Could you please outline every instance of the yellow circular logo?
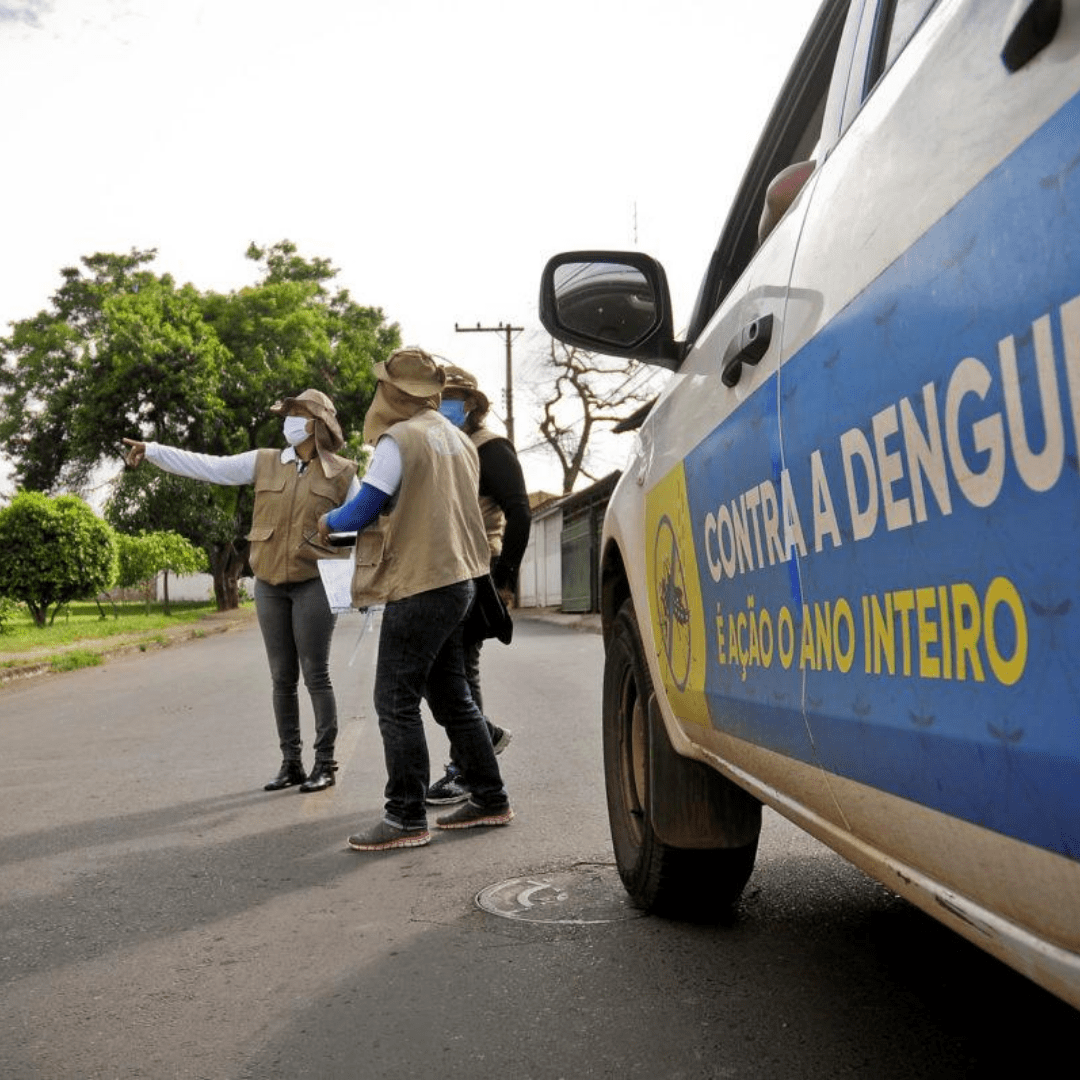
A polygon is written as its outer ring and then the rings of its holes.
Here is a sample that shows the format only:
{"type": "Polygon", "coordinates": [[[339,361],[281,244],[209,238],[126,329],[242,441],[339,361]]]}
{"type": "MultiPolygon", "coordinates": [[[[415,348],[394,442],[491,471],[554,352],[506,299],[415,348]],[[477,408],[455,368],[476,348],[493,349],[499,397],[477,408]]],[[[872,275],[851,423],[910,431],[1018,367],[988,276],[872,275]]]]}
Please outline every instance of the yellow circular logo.
{"type": "Polygon", "coordinates": [[[665,514],[659,521],[656,535],[653,577],[656,594],[656,606],[663,650],[671,680],[679,691],[685,690],[689,676],[691,656],[691,623],[683,565],[676,534],[670,518],[665,514]]]}

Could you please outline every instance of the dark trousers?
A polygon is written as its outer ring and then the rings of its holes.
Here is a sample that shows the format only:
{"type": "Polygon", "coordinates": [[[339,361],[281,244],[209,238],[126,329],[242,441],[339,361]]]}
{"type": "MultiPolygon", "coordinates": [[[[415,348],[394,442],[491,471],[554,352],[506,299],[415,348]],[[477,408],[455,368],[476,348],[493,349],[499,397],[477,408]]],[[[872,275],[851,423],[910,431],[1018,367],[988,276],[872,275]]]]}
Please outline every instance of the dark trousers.
{"type": "MultiPolygon", "coordinates": [[[[483,707],[480,677],[480,656],[484,640],[465,637],[464,644],[465,674],[474,702],[479,710],[483,713],[483,707]]],[[[488,732],[493,744],[499,729],[489,720],[485,718],[488,732]]],[[[461,772],[461,764],[455,757],[451,746],[450,758],[452,765],[461,772]]]]}
{"type": "Polygon", "coordinates": [[[475,703],[466,677],[462,622],[473,597],[474,583],[469,580],[388,603],[383,614],[375,682],[374,703],[383,740],[388,778],[386,788],[386,819],[399,827],[417,828],[426,826],[425,796],[429,778],[429,759],[420,703],[425,696],[435,719],[445,730],[475,802],[486,809],[499,809],[509,804],[483,714],[475,703]]]}
{"type": "Polygon", "coordinates": [[[257,614],[270,668],[273,692],[273,708],[283,760],[300,761],[302,746],[299,717],[298,682],[301,674],[310,697],[315,719],[315,762],[333,762],[338,727],[336,701],[329,673],[330,647],[335,618],[331,611],[321,579],[317,577],[304,582],[272,585],[257,579],[255,585],[257,614]]]}

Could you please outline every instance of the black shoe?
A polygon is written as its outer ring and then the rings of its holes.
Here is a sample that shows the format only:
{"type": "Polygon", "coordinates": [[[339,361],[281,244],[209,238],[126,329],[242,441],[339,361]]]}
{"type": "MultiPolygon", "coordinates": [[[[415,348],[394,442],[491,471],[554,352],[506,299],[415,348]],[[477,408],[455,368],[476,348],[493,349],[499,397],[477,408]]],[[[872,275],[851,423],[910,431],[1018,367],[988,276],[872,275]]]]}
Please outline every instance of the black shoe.
{"type": "Polygon", "coordinates": [[[273,791],[280,790],[293,785],[304,784],[308,779],[301,762],[285,760],[282,764],[278,774],[270,781],[264,785],[264,790],[273,791]]]}
{"type": "Polygon", "coordinates": [[[464,802],[469,796],[469,789],[465,784],[463,776],[460,771],[453,763],[449,763],[446,767],[444,776],[430,785],[426,793],[426,803],[434,805],[444,805],[464,802]]]}
{"type": "Polygon", "coordinates": [[[307,780],[301,783],[299,791],[307,793],[319,791],[334,785],[336,781],[334,774],[337,769],[336,761],[322,762],[316,761],[312,771],[307,780]]]}

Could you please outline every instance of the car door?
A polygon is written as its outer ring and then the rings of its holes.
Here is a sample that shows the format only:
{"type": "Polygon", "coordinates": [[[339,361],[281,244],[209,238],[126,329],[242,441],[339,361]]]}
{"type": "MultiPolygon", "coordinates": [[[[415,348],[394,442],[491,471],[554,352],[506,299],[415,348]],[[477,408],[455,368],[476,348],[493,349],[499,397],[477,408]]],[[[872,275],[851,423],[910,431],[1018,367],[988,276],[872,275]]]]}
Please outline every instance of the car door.
{"type": "Polygon", "coordinates": [[[782,453],[805,537],[796,562],[801,594],[798,657],[801,710],[844,821],[857,842],[878,848],[908,876],[932,882],[989,939],[999,934],[999,916],[1063,949],[1080,949],[1076,905],[1062,902],[1080,887],[1080,676],[1080,576],[1076,554],[1080,412],[1080,77],[1080,4],[1065,2],[1058,25],[1033,52],[1008,45],[1020,19],[1049,6],[993,0],[940,0],[902,41],[889,41],[891,4],[866,5],[839,140],[818,173],[793,264],[785,318],[789,344],[777,373],[782,453]]]}
{"type": "Polygon", "coordinates": [[[709,760],[763,798],[782,799],[812,816],[836,817],[836,806],[820,769],[802,707],[802,678],[793,660],[796,642],[791,597],[799,588],[790,522],[784,518],[791,494],[781,452],[778,374],[788,335],[789,280],[816,179],[813,155],[839,124],[839,111],[827,108],[836,84],[845,85],[848,53],[842,42],[847,3],[824,6],[761,140],[707,276],[688,337],[693,344],[641,430],[633,480],[644,490],[644,518],[639,522],[625,513],[622,499],[609,511],[608,532],[622,536],[623,550],[644,552],[644,567],[630,576],[647,594],[634,597],[638,612],[649,611],[656,650],[654,678],[663,685],[662,706],[680,751],[709,760]]]}

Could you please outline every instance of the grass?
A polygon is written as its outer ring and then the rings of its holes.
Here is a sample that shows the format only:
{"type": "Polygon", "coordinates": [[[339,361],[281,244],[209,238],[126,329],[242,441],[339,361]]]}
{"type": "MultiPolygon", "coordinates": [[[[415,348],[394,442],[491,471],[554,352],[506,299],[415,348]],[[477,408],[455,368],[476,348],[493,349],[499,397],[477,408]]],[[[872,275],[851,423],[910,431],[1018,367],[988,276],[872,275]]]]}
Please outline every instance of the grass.
{"type": "Polygon", "coordinates": [[[51,659],[50,666],[55,672],[64,672],[86,667],[99,666],[103,661],[103,656],[100,652],[84,649],[79,649],[57,655],[51,659]]]}
{"type": "Polygon", "coordinates": [[[84,662],[74,666],[82,666],[99,661],[90,661],[85,658],[93,654],[92,650],[71,650],[66,647],[85,641],[99,641],[119,636],[146,635],[149,640],[164,640],[158,631],[185,623],[195,622],[218,609],[213,601],[172,602],[170,615],[166,615],[162,603],[152,603],[148,613],[144,601],[102,606],[107,615],[103,620],[96,603],[73,603],[58,613],[54,624],[38,628],[24,606],[4,624],[4,632],[0,634],[0,653],[8,657],[7,666],[11,666],[12,656],[17,654],[40,655],[42,651],[65,648],[64,663],[70,655],[82,655],[84,662]]]}

